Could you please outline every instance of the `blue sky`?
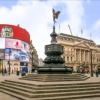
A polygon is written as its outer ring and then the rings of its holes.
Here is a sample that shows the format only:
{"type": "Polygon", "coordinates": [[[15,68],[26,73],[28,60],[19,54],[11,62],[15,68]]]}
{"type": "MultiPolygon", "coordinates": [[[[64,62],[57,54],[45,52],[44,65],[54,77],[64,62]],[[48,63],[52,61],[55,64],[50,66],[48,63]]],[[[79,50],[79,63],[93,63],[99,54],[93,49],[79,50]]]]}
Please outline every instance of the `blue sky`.
{"type": "Polygon", "coordinates": [[[10,8],[14,5],[16,5],[16,4],[18,0],[0,0],[0,6],[4,6],[10,8]]]}
{"type": "Polygon", "coordinates": [[[69,25],[70,25],[73,35],[81,37],[81,28],[83,31],[82,37],[84,38],[91,39],[98,44],[100,44],[100,15],[99,11],[100,7],[100,1],[98,0],[0,0],[0,24],[11,24],[15,25],[20,24],[21,27],[26,29],[30,34],[32,40],[35,47],[38,52],[40,58],[44,58],[44,47],[45,45],[50,43],[50,34],[52,31],[52,23],[53,25],[52,16],[52,9],[53,7],[56,11],[60,10],[61,12],[57,21],[56,26],[56,32],[59,33],[71,34],[70,33],[68,26],[69,25]],[[60,28],[59,30],[59,26],[60,24],[60,28]]]}
{"type": "Polygon", "coordinates": [[[96,20],[100,19],[100,15],[99,11],[100,7],[100,1],[99,0],[96,0],[92,1],[89,3],[85,3],[84,1],[84,7],[86,16],[86,20],[88,24],[89,25],[93,24],[96,20]]]}

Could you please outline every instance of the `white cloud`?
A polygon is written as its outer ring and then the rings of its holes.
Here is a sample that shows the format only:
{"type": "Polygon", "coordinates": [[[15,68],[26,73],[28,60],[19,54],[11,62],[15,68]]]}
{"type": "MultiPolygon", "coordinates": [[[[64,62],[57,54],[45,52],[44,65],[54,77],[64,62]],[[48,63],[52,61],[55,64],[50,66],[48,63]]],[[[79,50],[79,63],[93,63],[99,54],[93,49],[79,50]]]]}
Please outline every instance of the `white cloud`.
{"type": "Polygon", "coordinates": [[[81,1],[62,1],[66,6],[67,7],[63,10],[67,11],[66,14],[67,12],[68,19],[61,23],[60,24],[60,29],[61,27],[60,32],[61,32],[69,34],[71,34],[68,26],[69,24],[73,35],[77,35],[80,36],[81,30],[84,26],[85,22],[84,18],[83,20],[84,15],[84,11],[83,2],[81,1]]]}
{"type": "MultiPolygon", "coordinates": [[[[64,0],[57,2],[59,1],[55,1],[57,0],[50,2],[52,1],[43,2],[37,1],[31,0],[33,1],[23,1],[19,0],[17,4],[11,7],[10,9],[5,7],[1,7],[0,10],[0,23],[3,24],[3,23],[7,24],[11,24],[15,25],[20,24],[21,27],[26,29],[30,34],[32,40],[35,47],[38,52],[39,57],[44,58],[44,46],[48,44],[49,44],[51,39],[50,34],[52,31],[52,27],[48,26],[48,24],[52,24],[52,10],[53,6],[57,6],[58,3],[64,3],[66,6],[65,11],[67,10],[68,19],[61,23],[60,26],[61,27],[60,32],[69,33],[68,24],[71,26],[72,31],[74,34],[75,35],[79,33],[81,29],[84,22],[85,21],[81,18],[84,16],[84,9],[82,3],[82,1],[70,2],[64,0]]],[[[56,31],[59,32],[58,25],[56,31]]]]}

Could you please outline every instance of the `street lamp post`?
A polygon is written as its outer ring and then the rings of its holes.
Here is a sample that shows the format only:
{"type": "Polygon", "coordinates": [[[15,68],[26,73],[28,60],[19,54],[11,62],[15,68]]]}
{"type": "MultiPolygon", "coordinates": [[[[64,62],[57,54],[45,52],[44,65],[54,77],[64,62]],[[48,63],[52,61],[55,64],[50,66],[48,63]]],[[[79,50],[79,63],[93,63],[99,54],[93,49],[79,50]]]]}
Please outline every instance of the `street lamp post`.
{"type": "Polygon", "coordinates": [[[32,51],[32,68],[33,66],[33,49],[32,51]]]}
{"type": "Polygon", "coordinates": [[[93,76],[93,72],[92,61],[92,49],[90,49],[90,61],[91,71],[90,72],[92,78],[93,76]]]}
{"type": "Polygon", "coordinates": [[[10,74],[10,55],[11,51],[9,49],[9,64],[8,62],[9,66],[9,76],[10,74]]]}
{"type": "Polygon", "coordinates": [[[1,66],[2,73],[3,75],[3,59],[0,59],[0,63],[2,67],[1,66]]]}
{"type": "Polygon", "coordinates": [[[32,68],[32,72],[34,71],[34,67],[33,69],[34,65],[33,67],[34,63],[33,60],[34,50],[32,48],[31,54],[31,58],[32,68]]]}

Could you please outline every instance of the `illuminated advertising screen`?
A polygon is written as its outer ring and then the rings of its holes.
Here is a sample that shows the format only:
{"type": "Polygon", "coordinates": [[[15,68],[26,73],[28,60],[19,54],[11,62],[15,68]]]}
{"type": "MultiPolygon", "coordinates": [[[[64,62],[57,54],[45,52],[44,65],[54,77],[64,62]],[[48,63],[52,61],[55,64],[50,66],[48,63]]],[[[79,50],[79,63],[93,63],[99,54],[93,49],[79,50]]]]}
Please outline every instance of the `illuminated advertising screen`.
{"type": "Polygon", "coordinates": [[[5,40],[5,47],[7,48],[20,49],[24,51],[25,53],[25,51],[28,52],[29,52],[29,44],[23,41],[17,39],[13,39],[7,38],[5,40]]]}
{"type": "Polygon", "coordinates": [[[21,49],[22,48],[21,41],[16,39],[12,39],[6,38],[5,41],[5,47],[8,48],[21,49]]]}
{"type": "Polygon", "coordinates": [[[28,53],[18,49],[14,49],[6,48],[5,51],[5,59],[16,60],[25,61],[29,62],[29,54],[28,53]]]}
{"type": "Polygon", "coordinates": [[[5,49],[5,38],[0,38],[0,49],[5,49]]]}
{"type": "Polygon", "coordinates": [[[23,41],[21,41],[22,45],[22,49],[27,52],[29,52],[29,44],[23,41]]]}

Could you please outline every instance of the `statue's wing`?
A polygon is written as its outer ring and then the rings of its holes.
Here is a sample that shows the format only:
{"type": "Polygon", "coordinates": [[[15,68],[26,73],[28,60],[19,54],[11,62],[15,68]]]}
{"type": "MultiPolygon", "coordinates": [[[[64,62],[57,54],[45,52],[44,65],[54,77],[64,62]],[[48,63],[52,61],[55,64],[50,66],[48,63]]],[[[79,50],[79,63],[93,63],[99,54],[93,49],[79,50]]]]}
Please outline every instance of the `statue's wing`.
{"type": "Polygon", "coordinates": [[[56,14],[56,19],[58,19],[58,15],[60,14],[60,11],[57,11],[56,14]]]}
{"type": "Polygon", "coordinates": [[[55,14],[55,10],[53,8],[52,10],[53,14],[55,14]]]}

